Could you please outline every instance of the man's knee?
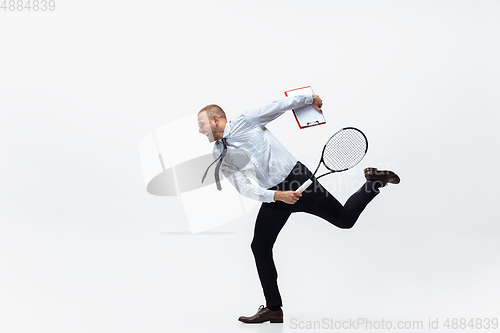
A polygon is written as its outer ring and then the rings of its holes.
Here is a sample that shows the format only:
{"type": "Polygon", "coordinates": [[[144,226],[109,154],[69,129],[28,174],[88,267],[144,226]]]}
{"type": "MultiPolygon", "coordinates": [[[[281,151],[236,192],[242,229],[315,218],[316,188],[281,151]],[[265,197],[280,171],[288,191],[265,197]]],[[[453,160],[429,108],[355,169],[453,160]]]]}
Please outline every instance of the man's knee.
{"type": "Polygon", "coordinates": [[[356,223],[352,222],[348,222],[346,223],[338,224],[337,226],[342,229],[351,229],[354,225],[356,223]]]}
{"type": "Polygon", "coordinates": [[[267,244],[264,242],[256,240],[253,240],[251,244],[251,249],[255,256],[256,255],[268,253],[272,251],[272,245],[267,244]]]}
{"type": "Polygon", "coordinates": [[[354,219],[349,216],[347,216],[339,217],[338,216],[334,218],[328,218],[327,221],[339,228],[344,229],[351,229],[354,225],[356,222],[356,220],[352,220],[354,219]]]}

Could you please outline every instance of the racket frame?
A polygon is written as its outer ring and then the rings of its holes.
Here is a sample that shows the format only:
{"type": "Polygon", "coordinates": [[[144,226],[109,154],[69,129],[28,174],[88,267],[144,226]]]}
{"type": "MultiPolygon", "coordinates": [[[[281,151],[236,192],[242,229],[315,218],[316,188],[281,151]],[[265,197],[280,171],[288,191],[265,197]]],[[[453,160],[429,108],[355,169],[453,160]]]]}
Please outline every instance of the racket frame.
{"type": "Polygon", "coordinates": [[[324,146],[322,151],[321,158],[315,171],[312,176],[301,185],[295,192],[302,192],[309,187],[312,183],[314,178],[322,163],[329,172],[323,174],[315,178],[318,179],[322,177],[333,173],[342,172],[350,169],[357,165],[363,159],[367,152],[368,148],[368,141],[366,135],[360,130],[354,127],[344,127],[332,135],[324,146]],[[340,170],[333,170],[328,167],[324,161],[324,153],[327,146],[331,139],[340,132],[348,129],[352,129],[357,131],[362,134],[365,140],[366,144],[365,151],[363,157],[355,164],[348,168],[340,170]]]}

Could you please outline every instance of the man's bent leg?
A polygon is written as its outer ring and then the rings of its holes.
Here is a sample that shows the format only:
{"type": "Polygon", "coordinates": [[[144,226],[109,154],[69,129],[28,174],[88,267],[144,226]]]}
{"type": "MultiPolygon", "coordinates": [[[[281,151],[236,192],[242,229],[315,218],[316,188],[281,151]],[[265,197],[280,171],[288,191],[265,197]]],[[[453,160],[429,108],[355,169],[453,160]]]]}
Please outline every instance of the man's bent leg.
{"type": "Polygon", "coordinates": [[[379,192],[377,183],[372,181],[368,181],[356,192],[348,199],[344,206],[320,184],[316,180],[311,186],[311,188],[314,186],[315,191],[305,192],[294,208],[294,211],[300,211],[312,214],[322,218],[340,228],[347,229],[352,227],[358,219],[361,213],[369,203],[379,192]]]}
{"type": "Polygon", "coordinates": [[[282,302],[277,283],[278,274],[274,263],[272,249],[278,235],[280,231],[285,224],[291,213],[290,209],[283,202],[276,202],[274,203],[263,203],[258,214],[255,225],[254,236],[251,246],[254,255],[258,273],[266,300],[267,306],[272,308],[282,306],[282,302]]]}

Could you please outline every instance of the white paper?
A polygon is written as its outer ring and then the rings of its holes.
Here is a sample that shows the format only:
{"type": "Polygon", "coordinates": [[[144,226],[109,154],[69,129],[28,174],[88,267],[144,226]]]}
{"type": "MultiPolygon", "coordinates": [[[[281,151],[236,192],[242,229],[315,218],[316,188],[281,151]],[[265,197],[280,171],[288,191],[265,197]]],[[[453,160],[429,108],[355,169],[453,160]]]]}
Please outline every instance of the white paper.
{"type": "MultiPolygon", "coordinates": [[[[304,106],[293,110],[298,121],[301,127],[307,127],[316,125],[327,122],[326,121],[322,113],[318,112],[314,107],[310,105],[304,106]]],[[[313,93],[312,88],[310,86],[290,91],[286,92],[287,96],[308,95],[312,95],[313,93]]]]}

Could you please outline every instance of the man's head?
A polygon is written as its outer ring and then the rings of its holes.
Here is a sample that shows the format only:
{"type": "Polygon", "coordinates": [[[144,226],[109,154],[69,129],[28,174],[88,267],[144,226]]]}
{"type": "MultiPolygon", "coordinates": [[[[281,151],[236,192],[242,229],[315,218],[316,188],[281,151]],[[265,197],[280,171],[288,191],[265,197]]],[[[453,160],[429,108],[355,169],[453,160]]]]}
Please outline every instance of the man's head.
{"type": "Polygon", "coordinates": [[[198,112],[198,117],[199,132],[208,137],[209,142],[213,142],[222,138],[227,120],[225,113],[220,107],[214,104],[212,104],[205,107],[198,112]]]}

